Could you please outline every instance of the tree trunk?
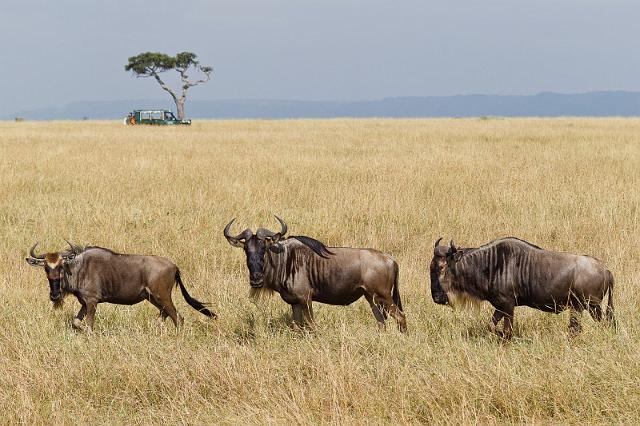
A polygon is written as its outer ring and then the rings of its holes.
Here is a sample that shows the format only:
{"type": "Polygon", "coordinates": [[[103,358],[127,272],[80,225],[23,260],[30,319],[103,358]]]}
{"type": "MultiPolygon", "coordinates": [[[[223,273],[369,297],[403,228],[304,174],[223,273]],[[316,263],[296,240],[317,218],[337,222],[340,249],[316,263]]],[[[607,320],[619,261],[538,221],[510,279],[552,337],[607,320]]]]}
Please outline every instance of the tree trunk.
{"type": "Polygon", "coordinates": [[[177,98],[179,99],[175,99],[176,109],[177,118],[180,120],[184,120],[185,118],[185,112],[184,107],[186,98],[177,98]]]}

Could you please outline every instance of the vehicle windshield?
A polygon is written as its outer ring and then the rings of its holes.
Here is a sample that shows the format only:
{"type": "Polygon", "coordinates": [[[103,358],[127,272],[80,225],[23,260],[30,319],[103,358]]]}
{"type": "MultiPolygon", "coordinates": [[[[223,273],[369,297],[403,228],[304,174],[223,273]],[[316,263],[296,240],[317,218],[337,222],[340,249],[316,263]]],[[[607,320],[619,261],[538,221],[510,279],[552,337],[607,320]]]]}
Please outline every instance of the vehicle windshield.
{"type": "Polygon", "coordinates": [[[143,120],[162,120],[163,116],[162,111],[141,111],[140,114],[140,119],[143,120]]]}
{"type": "Polygon", "coordinates": [[[165,114],[165,119],[168,120],[176,120],[175,116],[174,115],[171,111],[166,111],[165,114]]]}

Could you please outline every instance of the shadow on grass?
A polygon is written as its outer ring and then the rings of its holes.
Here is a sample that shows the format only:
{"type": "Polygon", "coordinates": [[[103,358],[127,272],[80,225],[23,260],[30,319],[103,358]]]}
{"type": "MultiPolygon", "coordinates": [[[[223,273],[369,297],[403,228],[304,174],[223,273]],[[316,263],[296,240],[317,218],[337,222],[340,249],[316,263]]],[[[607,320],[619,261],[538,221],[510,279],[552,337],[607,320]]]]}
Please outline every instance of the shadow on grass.
{"type": "Polygon", "coordinates": [[[232,333],[236,342],[242,345],[247,345],[255,343],[259,334],[266,334],[272,336],[279,335],[283,333],[293,333],[291,325],[291,315],[284,313],[275,317],[261,318],[256,314],[252,312],[247,312],[242,317],[240,325],[235,328],[232,333]],[[264,323],[263,327],[260,323],[264,323]]]}
{"type": "Polygon", "coordinates": [[[493,333],[489,330],[488,323],[480,322],[461,330],[461,336],[463,339],[478,343],[493,343],[497,344],[520,343],[527,343],[533,340],[522,336],[526,334],[522,327],[517,324],[514,325],[512,340],[510,341],[503,338],[501,325],[499,325],[497,332],[493,333]]]}

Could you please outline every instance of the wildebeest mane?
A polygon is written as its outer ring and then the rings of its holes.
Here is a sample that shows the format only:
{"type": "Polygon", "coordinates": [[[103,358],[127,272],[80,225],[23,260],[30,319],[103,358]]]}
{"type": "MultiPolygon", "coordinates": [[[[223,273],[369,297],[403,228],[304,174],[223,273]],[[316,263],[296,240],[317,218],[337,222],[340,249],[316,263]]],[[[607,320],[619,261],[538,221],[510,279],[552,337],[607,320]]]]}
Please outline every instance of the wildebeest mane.
{"type": "Polygon", "coordinates": [[[534,248],[538,249],[543,250],[542,248],[536,245],[522,239],[515,237],[504,237],[506,238],[502,238],[502,240],[516,240],[534,248]]]}
{"type": "Polygon", "coordinates": [[[329,250],[323,243],[317,240],[310,237],[304,236],[290,236],[289,238],[295,239],[299,241],[308,247],[316,253],[319,257],[327,258],[334,253],[329,250]]]}
{"type": "Polygon", "coordinates": [[[500,238],[492,241],[481,246],[474,248],[465,248],[460,250],[463,250],[463,255],[468,254],[486,249],[495,245],[501,242],[507,242],[510,240],[514,240],[522,243],[532,248],[543,250],[542,248],[533,244],[529,242],[516,237],[503,237],[505,238],[500,238]]]}
{"type": "Polygon", "coordinates": [[[83,251],[85,251],[91,249],[97,249],[105,251],[113,255],[123,255],[120,253],[118,253],[110,249],[98,246],[86,246],[83,251]]]}

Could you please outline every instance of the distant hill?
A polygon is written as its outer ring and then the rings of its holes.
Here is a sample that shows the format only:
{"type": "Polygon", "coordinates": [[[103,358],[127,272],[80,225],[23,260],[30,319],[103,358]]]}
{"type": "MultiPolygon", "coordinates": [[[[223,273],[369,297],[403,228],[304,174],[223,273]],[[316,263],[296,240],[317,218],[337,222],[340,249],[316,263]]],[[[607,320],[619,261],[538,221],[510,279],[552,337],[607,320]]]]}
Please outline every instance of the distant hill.
{"type": "MultiPolygon", "coordinates": [[[[579,94],[564,94],[545,92],[534,95],[469,95],[426,97],[399,97],[368,101],[307,101],[285,100],[195,100],[187,102],[187,113],[190,118],[223,119],[248,119],[325,118],[348,117],[387,117],[394,118],[503,116],[507,117],[530,116],[550,117],[559,116],[640,116],[640,92],[610,91],[602,91],[579,94]]],[[[76,102],[60,107],[22,111],[1,118],[6,120],[21,117],[30,120],[118,119],[124,117],[130,110],[144,108],[165,108],[174,110],[173,104],[167,100],[123,100],[119,101],[96,101],[76,102]]]]}

